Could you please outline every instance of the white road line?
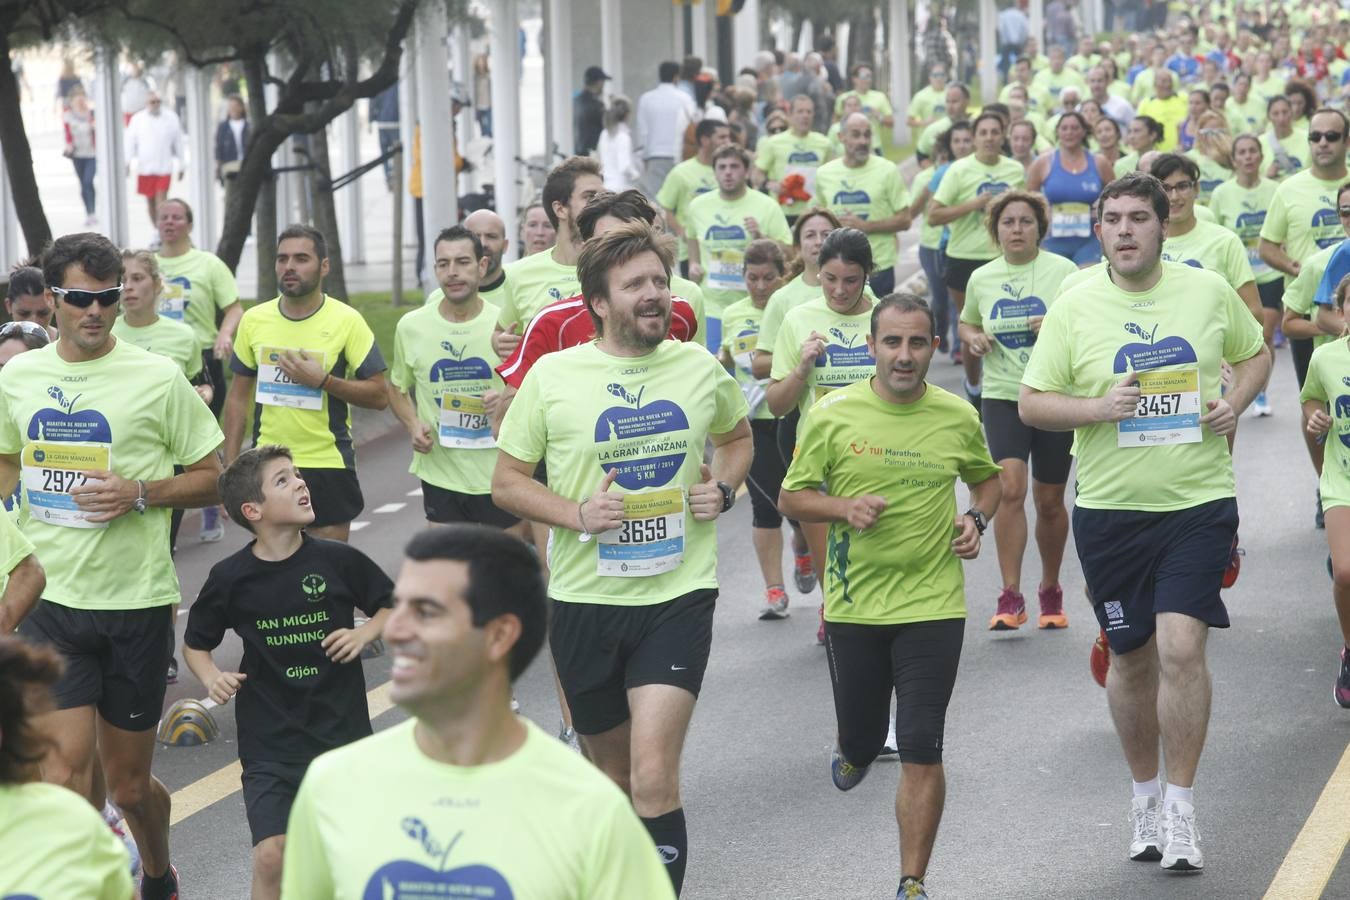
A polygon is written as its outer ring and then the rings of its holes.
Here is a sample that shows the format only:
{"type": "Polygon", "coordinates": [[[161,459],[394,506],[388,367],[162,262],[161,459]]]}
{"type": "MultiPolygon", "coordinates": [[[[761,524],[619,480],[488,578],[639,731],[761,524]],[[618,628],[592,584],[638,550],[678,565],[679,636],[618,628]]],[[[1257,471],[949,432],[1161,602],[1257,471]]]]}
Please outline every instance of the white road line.
{"type": "Polygon", "coordinates": [[[372,511],[376,514],[385,514],[397,512],[405,507],[408,504],[401,502],[395,503],[386,503],[372,511]]]}
{"type": "Polygon", "coordinates": [[[423,496],[423,490],[420,486],[407,492],[406,496],[413,497],[419,497],[423,496]]]}
{"type": "Polygon", "coordinates": [[[353,532],[361,530],[368,526],[371,523],[367,521],[353,521],[350,525],[350,531],[353,532]]]}

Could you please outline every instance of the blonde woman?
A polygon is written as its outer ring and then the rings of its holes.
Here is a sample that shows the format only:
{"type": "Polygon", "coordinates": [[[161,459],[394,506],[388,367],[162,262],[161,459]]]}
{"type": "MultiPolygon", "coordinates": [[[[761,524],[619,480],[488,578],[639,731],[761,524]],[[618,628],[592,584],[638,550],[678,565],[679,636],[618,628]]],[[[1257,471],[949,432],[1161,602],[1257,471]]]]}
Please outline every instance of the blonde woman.
{"type": "Polygon", "coordinates": [[[599,138],[596,152],[602,166],[602,176],[606,189],[618,193],[634,187],[641,172],[634,154],[631,133],[628,122],[633,106],[626,96],[614,95],[605,113],[604,128],[599,138]]]}
{"type": "Polygon", "coordinates": [[[1197,202],[1207,205],[1215,188],[1234,177],[1233,164],[1233,140],[1224,116],[1212,110],[1200,114],[1194,147],[1185,153],[1199,166],[1200,174],[1197,202]]]}

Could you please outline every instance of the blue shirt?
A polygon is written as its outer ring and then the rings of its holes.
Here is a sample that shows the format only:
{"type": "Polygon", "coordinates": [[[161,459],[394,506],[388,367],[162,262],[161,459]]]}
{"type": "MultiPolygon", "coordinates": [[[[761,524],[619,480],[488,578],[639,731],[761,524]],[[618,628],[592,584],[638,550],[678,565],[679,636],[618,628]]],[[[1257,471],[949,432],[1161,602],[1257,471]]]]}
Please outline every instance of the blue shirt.
{"type": "Polygon", "coordinates": [[[1315,304],[1325,306],[1333,306],[1335,290],[1340,281],[1350,273],[1350,238],[1340,244],[1330,257],[1314,297],[1315,304]]]}

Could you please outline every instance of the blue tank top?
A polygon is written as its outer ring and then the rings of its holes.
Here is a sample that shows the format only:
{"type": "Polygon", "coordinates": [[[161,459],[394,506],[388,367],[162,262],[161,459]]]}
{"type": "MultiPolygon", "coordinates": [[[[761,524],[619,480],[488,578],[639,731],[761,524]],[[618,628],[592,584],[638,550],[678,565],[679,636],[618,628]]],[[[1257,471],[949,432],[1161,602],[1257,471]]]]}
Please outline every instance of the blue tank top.
{"type": "Polygon", "coordinates": [[[1053,155],[1049,174],[1042,185],[1041,190],[1051,207],[1051,221],[1050,238],[1088,238],[1092,235],[1090,208],[1099,196],[1104,186],[1097,169],[1095,158],[1091,152],[1085,152],[1088,167],[1081,173],[1071,173],[1062,166],[1058,148],[1053,155]]]}

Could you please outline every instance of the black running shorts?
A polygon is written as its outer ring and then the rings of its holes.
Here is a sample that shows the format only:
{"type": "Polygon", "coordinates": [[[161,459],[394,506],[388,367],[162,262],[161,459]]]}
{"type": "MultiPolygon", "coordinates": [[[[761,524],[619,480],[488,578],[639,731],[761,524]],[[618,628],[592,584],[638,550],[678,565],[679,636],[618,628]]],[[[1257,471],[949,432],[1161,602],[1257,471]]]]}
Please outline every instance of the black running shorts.
{"type": "Polygon", "coordinates": [[[267,838],[285,834],[290,813],[302,779],[307,769],[307,764],[275,761],[242,761],[241,784],[246,813],[254,847],[267,838]]]}
{"type": "Polygon", "coordinates": [[[490,494],[475,495],[444,489],[422,481],[423,503],[427,520],[436,524],[448,524],[465,522],[486,525],[505,529],[515,525],[519,519],[496,506],[490,494]]]}
{"type": "Polygon", "coordinates": [[[647,684],[666,684],[685,689],[697,698],[709,656],[717,591],[705,588],[653,605],[629,606],[553,601],[548,635],[558,677],[571,711],[575,730],[582,735],[601,734],[629,720],[627,690],[647,684]]]}
{"type": "Polygon", "coordinates": [[[156,728],[162,711],[173,624],[172,607],[165,605],[135,610],[82,610],[41,599],[21,624],[17,632],[31,643],[51,646],[62,655],[66,667],[54,688],[57,709],[96,706],[103,720],[126,731],[144,731],[156,728]]]}
{"type": "Polygon", "coordinates": [[[1031,475],[1034,480],[1048,485],[1063,485],[1067,483],[1072,463],[1071,451],[1074,435],[1072,431],[1058,432],[1045,430],[1026,425],[1019,417],[1017,401],[983,398],[981,402],[982,422],[991,456],[997,462],[1007,459],[1031,460],[1031,475]]]}
{"type": "Polygon", "coordinates": [[[772,419],[751,419],[754,453],[745,485],[752,504],[752,527],[763,529],[778,529],[782,526],[783,517],[777,508],[778,495],[787,470],[778,447],[779,421],[772,419]]]}
{"type": "Polygon", "coordinates": [[[311,527],[324,527],[344,524],[355,520],[364,509],[364,499],[355,470],[343,468],[300,468],[301,474],[309,489],[312,507],[315,513],[315,519],[311,527]]]}

